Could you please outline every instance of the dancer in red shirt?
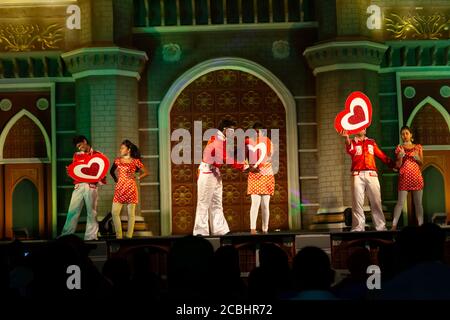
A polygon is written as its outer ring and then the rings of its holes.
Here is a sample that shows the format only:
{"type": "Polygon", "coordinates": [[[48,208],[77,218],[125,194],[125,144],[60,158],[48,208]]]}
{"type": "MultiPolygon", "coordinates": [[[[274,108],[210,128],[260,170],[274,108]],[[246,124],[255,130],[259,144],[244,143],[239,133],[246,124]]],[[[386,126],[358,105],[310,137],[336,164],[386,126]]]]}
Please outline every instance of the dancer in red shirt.
{"type": "Polygon", "coordinates": [[[352,187],[353,191],[352,206],[352,227],[351,231],[365,231],[365,217],[363,208],[365,192],[366,192],[370,202],[371,211],[374,223],[375,229],[379,231],[386,230],[385,219],[382,209],[380,186],[375,161],[375,156],[391,167],[394,167],[394,162],[380,150],[375,141],[366,137],[366,130],[364,129],[358,133],[354,139],[350,140],[349,136],[346,131],[340,133],[345,139],[347,153],[352,157],[352,164],[351,168],[352,174],[352,187]]]}
{"type": "Polygon", "coordinates": [[[398,221],[400,217],[402,209],[408,193],[410,190],[412,193],[418,225],[423,225],[423,213],[422,200],[424,184],[420,166],[423,164],[423,152],[421,144],[412,144],[413,138],[411,130],[408,126],[403,126],[400,131],[401,137],[403,141],[403,145],[398,145],[395,151],[397,158],[397,168],[399,168],[398,193],[398,200],[394,210],[394,216],[392,226],[392,230],[396,230],[398,221]]]}
{"type": "Polygon", "coordinates": [[[127,205],[128,213],[128,224],[126,238],[132,238],[134,229],[135,219],[135,209],[138,202],[138,194],[137,185],[135,180],[137,172],[143,171],[136,179],[140,180],[148,175],[148,171],[142,162],[139,150],[130,140],[124,140],[120,147],[120,157],[116,158],[112,167],[111,168],[110,173],[116,183],[112,208],[112,216],[117,240],[122,238],[122,228],[120,216],[121,211],[124,204],[127,205]],[[116,176],[116,170],[119,176],[119,177],[116,176]]]}

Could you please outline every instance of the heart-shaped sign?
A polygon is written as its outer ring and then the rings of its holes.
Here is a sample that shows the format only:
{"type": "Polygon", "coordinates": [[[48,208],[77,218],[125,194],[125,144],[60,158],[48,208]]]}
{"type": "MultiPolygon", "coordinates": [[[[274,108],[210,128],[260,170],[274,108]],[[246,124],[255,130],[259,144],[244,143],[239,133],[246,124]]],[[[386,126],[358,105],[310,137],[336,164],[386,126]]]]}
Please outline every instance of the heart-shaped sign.
{"type": "Polygon", "coordinates": [[[109,168],[109,162],[108,158],[104,155],[100,153],[93,154],[95,155],[85,157],[81,160],[74,162],[68,166],[68,173],[70,177],[76,181],[83,182],[91,183],[95,183],[101,181],[106,175],[109,168]]]}
{"type": "Polygon", "coordinates": [[[255,145],[250,144],[248,145],[249,153],[249,163],[255,167],[257,167],[263,162],[266,157],[267,153],[267,145],[263,142],[261,142],[255,145]],[[257,152],[260,151],[259,153],[257,152]]]}
{"type": "Polygon", "coordinates": [[[345,109],[336,116],[334,124],[337,132],[342,132],[340,131],[346,130],[348,134],[353,134],[357,133],[366,128],[370,126],[372,118],[372,105],[368,97],[364,93],[357,91],[350,94],[347,98],[345,104],[345,109]]]}

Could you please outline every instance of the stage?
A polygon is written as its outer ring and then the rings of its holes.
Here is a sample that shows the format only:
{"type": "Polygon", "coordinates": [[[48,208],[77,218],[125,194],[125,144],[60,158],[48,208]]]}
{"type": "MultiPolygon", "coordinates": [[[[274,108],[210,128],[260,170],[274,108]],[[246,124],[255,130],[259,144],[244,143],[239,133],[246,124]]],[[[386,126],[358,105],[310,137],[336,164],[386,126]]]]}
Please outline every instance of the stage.
{"type": "MultiPolygon", "coordinates": [[[[287,231],[283,232],[270,232],[266,234],[260,234],[252,235],[248,232],[238,232],[222,236],[209,236],[205,237],[212,245],[215,250],[221,246],[230,245],[235,246],[239,253],[241,275],[246,278],[250,271],[259,265],[259,247],[265,243],[274,243],[283,249],[287,254],[290,264],[298,251],[307,246],[315,246],[324,250],[330,257],[332,267],[336,270],[347,270],[347,259],[352,248],[359,246],[366,247],[371,251],[372,264],[378,264],[377,257],[380,247],[393,244],[396,240],[399,231],[376,231],[354,232],[345,231],[337,232],[287,231]]],[[[184,235],[175,235],[173,236],[157,236],[144,238],[124,239],[101,239],[97,241],[87,241],[86,243],[90,248],[89,256],[100,271],[105,261],[111,257],[121,257],[130,260],[136,252],[143,251],[149,259],[149,266],[152,271],[160,275],[164,279],[167,273],[167,259],[170,249],[175,241],[184,235]]],[[[32,254],[48,244],[49,240],[24,240],[24,245],[28,254],[32,254]]],[[[442,226],[446,233],[445,258],[446,263],[450,264],[450,228],[442,226]]],[[[0,241],[0,247],[8,245],[12,241],[0,241]]]]}

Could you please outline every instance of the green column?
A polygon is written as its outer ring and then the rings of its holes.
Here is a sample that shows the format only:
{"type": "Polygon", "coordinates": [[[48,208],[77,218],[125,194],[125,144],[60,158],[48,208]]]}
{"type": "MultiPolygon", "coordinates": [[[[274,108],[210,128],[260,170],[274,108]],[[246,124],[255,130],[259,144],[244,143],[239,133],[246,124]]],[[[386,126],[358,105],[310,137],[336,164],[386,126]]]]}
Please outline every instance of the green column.
{"type": "MultiPolygon", "coordinates": [[[[145,52],[114,47],[104,48],[85,48],[72,51],[63,54],[63,58],[76,81],[76,123],[77,133],[86,135],[91,140],[92,146],[107,155],[111,162],[118,154],[118,149],[124,138],[138,143],[138,79],[147,59],[145,52]]],[[[109,178],[107,186],[102,186],[99,194],[98,211],[100,217],[110,211],[113,195],[113,181],[109,178]]]]}
{"type": "MultiPolygon", "coordinates": [[[[317,106],[319,168],[318,172],[319,182],[319,206],[318,214],[330,215],[342,213],[346,207],[351,207],[351,199],[350,170],[351,162],[350,158],[345,152],[343,138],[338,135],[334,128],[334,118],[343,109],[347,96],[354,91],[362,91],[371,99],[373,106],[373,120],[372,125],[368,131],[369,136],[378,139],[380,132],[380,109],[378,101],[378,71],[381,59],[387,47],[378,43],[367,41],[330,41],[306,49],[304,53],[316,77],[316,86],[317,106]]],[[[341,228],[342,224],[338,223],[329,227],[341,228]]]]}

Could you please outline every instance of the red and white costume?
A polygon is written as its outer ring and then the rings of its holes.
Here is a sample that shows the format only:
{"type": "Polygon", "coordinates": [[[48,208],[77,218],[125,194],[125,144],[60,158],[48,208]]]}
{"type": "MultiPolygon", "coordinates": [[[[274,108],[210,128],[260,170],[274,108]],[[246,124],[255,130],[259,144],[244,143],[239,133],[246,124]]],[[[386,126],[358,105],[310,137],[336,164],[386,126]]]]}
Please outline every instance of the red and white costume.
{"type": "Polygon", "coordinates": [[[394,153],[397,155],[402,152],[404,152],[404,155],[402,159],[402,163],[399,169],[398,190],[401,191],[413,191],[422,190],[424,187],[424,182],[423,177],[421,173],[421,169],[419,164],[413,154],[420,154],[422,151],[422,147],[419,143],[412,148],[403,148],[398,145],[394,153]]]}
{"type": "Polygon", "coordinates": [[[403,154],[402,163],[399,169],[398,184],[398,200],[394,210],[393,226],[397,226],[397,224],[401,215],[402,209],[407,197],[408,192],[411,191],[412,193],[418,225],[423,225],[423,207],[422,202],[424,182],[417,156],[423,152],[422,146],[418,144],[411,148],[406,148],[403,146],[397,146],[395,153],[397,157],[401,154],[403,154]]]}
{"type": "MultiPolygon", "coordinates": [[[[98,183],[88,183],[77,181],[73,181],[74,187],[67,215],[65,224],[62,231],[62,235],[72,234],[76,232],[77,225],[81,211],[85,202],[86,205],[87,219],[84,240],[96,240],[98,231],[98,223],[96,219],[97,215],[97,208],[98,192],[97,188],[98,184],[106,184],[106,176],[98,183]]],[[[99,152],[92,149],[88,153],[82,152],[78,152],[73,155],[73,162],[87,162],[89,157],[95,154],[102,154],[99,152]]]]}
{"type": "Polygon", "coordinates": [[[375,160],[375,156],[391,167],[394,165],[391,159],[381,151],[374,140],[366,137],[362,139],[356,137],[351,141],[350,145],[346,145],[346,150],[352,159],[352,188],[353,192],[352,205],[352,231],[365,231],[365,217],[363,208],[364,204],[364,196],[366,191],[369,199],[374,225],[376,230],[386,230],[385,222],[385,218],[382,210],[381,195],[380,187],[375,160]]]}
{"type": "Polygon", "coordinates": [[[251,195],[250,222],[250,229],[255,231],[256,227],[257,218],[260,205],[262,210],[262,231],[267,233],[269,225],[269,214],[270,216],[269,208],[270,196],[274,194],[275,184],[275,180],[272,168],[271,156],[273,147],[271,140],[267,137],[261,136],[254,140],[250,139],[248,142],[249,148],[254,148],[264,143],[266,151],[263,159],[259,160],[262,155],[260,149],[249,150],[249,156],[252,152],[257,153],[254,160],[261,163],[256,163],[252,166],[259,168],[259,172],[249,172],[248,177],[248,183],[247,194],[251,195]]]}
{"type": "Polygon", "coordinates": [[[211,230],[211,235],[223,235],[229,232],[229,227],[223,213],[222,198],[223,189],[222,180],[219,168],[226,163],[228,158],[234,168],[242,168],[244,165],[237,165],[232,158],[231,162],[226,151],[226,137],[222,132],[218,131],[216,135],[211,137],[203,153],[202,161],[198,167],[197,196],[197,203],[195,221],[193,232],[194,235],[209,235],[211,230]]]}
{"type": "Polygon", "coordinates": [[[113,172],[117,170],[119,176],[116,183],[113,201],[112,210],[111,211],[116,234],[116,238],[121,239],[123,235],[120,215],[123,205],[127,206],[128,213],[127,230],[127,238],[132,238],[134,230],[135,220],[135,211],[138,200],[138,191],[136,181],[136,172],[140,170],[144,165],[140,159],[131,159],[130,162],[125,162],[120,158],[116,158],[111,169],[113,172]]]}
{"type": "Polygon", "coordinates": [[[115,158],[114,165],[118,172],[119,177],[115,187],[113,202],[115,203],[128,204],[138,204],[138,193],[135,174],[137,170],[141,169],[144,165],[140,159],[132,159],[128,163],[123,161],[119,158],[115,158]]]}

